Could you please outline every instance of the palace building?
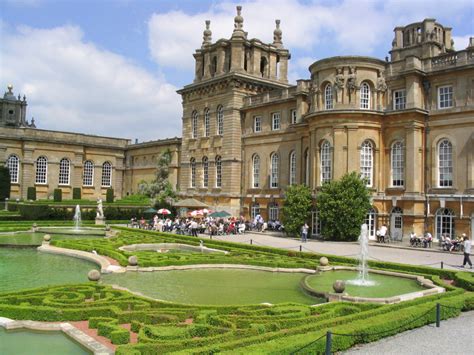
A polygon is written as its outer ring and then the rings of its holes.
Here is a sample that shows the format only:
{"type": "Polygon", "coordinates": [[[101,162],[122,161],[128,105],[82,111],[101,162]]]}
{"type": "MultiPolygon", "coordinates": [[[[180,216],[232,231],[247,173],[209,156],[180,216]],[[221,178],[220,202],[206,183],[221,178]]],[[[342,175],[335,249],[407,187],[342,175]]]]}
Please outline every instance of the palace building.
{"type": "MultiPolygon", "coordinates": [[[[277,19],[272,44],[248,37],[239,6],[231,37],[213,42],[210,21],[206,21],[202,45],[194,54],[195,70],[194,81],[177,92],[183,97],[182,137],[135,144],[123,139],[41,130],[25,120],[26,99],[14,96],[11,87],[0,102],[0,160],[10,167],[12,182],[11,198],[25,198],[28,186],[36,186],[40,197],[47,199],[58,186],[68,198],[73,187],[81,187],[84,197],[96,198],[104,195],[107,187],[113,186],[117,197],[136,192],[140,181],[152,179],[158,156],[167,149],[172,151],[171,180],[183,198],[192,197],[205,203],[211,208],[251,217],[259,213],[267,219],[279,219],[286,187],[292,184],[307,184],[316,200],[321,185],[354,170],[364,177],[372,194],[372,207],[367,216],[371,237],[380,223],[388,224],[392,238],[428,230],[437,238],[443,233],[457,235],[464,232],[474,236],[474,38],[466,49],[454,50],[450,29],[431,19],[395,28],[390,57],[383,59],[361,56],[340,56],[319,60],[310,65],[308,78],[290,84],[287,77],[290,54],[283,44],[283,34],[277,19]]],[[[312,234],[319,234],[318,210],[312,213],[312,234]]]]}

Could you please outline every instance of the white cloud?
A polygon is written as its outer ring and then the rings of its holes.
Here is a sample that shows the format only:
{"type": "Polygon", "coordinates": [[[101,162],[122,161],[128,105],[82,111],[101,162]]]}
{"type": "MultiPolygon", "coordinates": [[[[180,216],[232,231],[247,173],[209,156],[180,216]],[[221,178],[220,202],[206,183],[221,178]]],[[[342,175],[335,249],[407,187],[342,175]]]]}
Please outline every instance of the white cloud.
{"type": "MultiPolygon", "coordinates": [[[[272,42],[272,37],[275,19],[281,19],[284,45],[292,51],[321,58],[325,56],[349,54],[372,55],[379,53],[382,58],[389,49],[393,36],[393,27],[403,25],[429,17],[451,18],[455,20],[463,13],[473,10],[469,0],[458,0],[449,2],[441,0],[388,0],[384,1],[362,0],[344,0],[336,2],[321,1],[273,0],[270,5],[268,0],[245,1],[240,1],[243,7],[242,14],[244,18],[244,30],[249,32],[249,38],[258,38],[266,42],[272,42]]],[[[149,46],[152,57],[159,66],[190,70],[195,66],[192,54],[201,45],[205,19],[210,19],[214,40],[231,37],[236,2],[226,1],[214,5],[206,11],[188,15],[182,11],[172,11],[153,14],[148,22],[149,46]]]]}
{"type": "Polygon", "coordinates": [[[174,86],[139,67],[124,57],[85,42],[80,28],[73,26],[65,26],[51,29],[37,29],[22,27],[3,37],[2,50],[2,78],[0,82],[4,89],[10,81],[14,86],[15,93],[26,94],[28,102],[28,117],[35,116],[38,128],[62,130],[128,138],[157,139],[181,134],[181,115],[180,98],[174,86]]]}
{"type": "Polygon", "coordinates": [[[471,37],[474,37],[474,35],[470,34],[472,35],[460,36],[453,36],[455,50],[462,50],[469,46],[469,42],[471,37]]]}

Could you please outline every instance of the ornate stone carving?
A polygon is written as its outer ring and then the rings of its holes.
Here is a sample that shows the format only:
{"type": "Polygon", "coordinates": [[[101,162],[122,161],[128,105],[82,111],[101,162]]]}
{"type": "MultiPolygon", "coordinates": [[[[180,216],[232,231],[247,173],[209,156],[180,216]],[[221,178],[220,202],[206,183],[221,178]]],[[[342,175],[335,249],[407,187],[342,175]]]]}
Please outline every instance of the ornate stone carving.
{"type": "Polygon", "coordinates": [[[355,66],[350,66],[349,69],[349,74],[347,78],[347,86],[350,92],[352,92],[358,89],[356,82],[357,78],[357,70],[355,66]]]}
{"type": "Polygon", "coordinates": [[[336,69],[335,83],[334,85],[336,90],[342,90],[344,86],[344,80],[343,68],[341,67],[336,69]]]}
{"type": "Polygon", "coordinates": [[[377,91],[381,92],[385,92],[387,89],[388,88],[386,83],[383,70],[379,70],[378,72],[377,85],[376,87],[377,91]]]}
{"type": "Polygon", "coordinates": [[[212,42],[212,33],[210,29],[210,20],[205,20],[206,28],[203,32],[203,41],[202,46],[213,43],[212,42]]]}
{"type": "Polygon", "coordinates": [[[283,47],[282,46],[282,31],[280,28],[280,21],[279,19],[275,20],[276,26],[276,27],[273,33],[273,45],[274,45],[279,48],[283,47]]]}

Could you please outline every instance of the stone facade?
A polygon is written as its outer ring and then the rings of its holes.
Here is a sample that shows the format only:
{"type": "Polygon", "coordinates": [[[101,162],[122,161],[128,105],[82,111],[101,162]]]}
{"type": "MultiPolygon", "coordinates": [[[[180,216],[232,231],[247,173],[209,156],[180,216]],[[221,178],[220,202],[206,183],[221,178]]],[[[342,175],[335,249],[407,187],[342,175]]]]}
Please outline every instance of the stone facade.
{"type": "MultiPolygon", "coordinates": [[[[260,213],[267,219],[278,219],[287,185],[303,183],[309,185],[315,197],[324,182],[339,178],[348,172],[357,171],[366,178],[372,193],[373,208],[367,217],[372,237],[382,222],[389,226],[392,237],[407,236],[413,229],[418,235],[428,229],[437,238],[442,232],[454,235],[474,232],[474,39],[466,49],[455,51],[451,39],[451,30],[432,19],[396,28],[389,59],[356,56],[331,57],[317,61],[309,67],[309,78],[298,80],[296,85],[288,85],[287,75],[290,53],[283,46],[283,34],[277,19],[272,43],[264,43],[257,39],[249,39],[243,25],[244,20],[239,6],[231,37],[213,42],[210,21],[206,21],[202,45],[193,55],[196,63],[194,81],[178,91],[183,101],[182,137],[132,145],[126,140],[38,130],[29,127],[22,110],[26,107],[26,98],[15,98],[11,89],[4,95],[0,133],[0,162],[6,161],[11,153],[20,156],[22,181],[12,186],[12,196],[25,197],[26,187],[31,185],[35,160],[41,154],[49,154],[56,165],[65,155],[72,162],[74,173],[71,185],[80,184],[82,165],[90,156],[98,170],[105,160],[113,165],[113,184],[118,194],[136,193],[140,180],[152,180],[154,172],[154,161],[163,150],[170,149],[172,153],[171,181],[182,197],[193,197],[205,202],[210,208],[248,216],[260,213]],[[4,118],[12,105],[17,105],[19,116],[4,118]]],[[[320,227],[315,210],[312,216],[312,234],[317,235],[320,227]]],[[[104,193],[98,182],[89,196],[95,197],[104,193]]],[[[57,186],[55,182],[42,190],[45,197],[57,186]]],[[[57,175],[54,165],[47,174],[57,175]]]]}

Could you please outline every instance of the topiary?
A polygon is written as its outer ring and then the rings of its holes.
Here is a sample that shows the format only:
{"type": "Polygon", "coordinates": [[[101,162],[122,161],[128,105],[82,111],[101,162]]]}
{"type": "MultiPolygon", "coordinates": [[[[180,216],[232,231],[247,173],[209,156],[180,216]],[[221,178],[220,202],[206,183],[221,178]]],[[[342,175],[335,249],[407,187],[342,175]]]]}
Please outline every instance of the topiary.
{"type": "Polygon", "coordinates": [[[106,192],[106,202],[109,203],[113,203],[114,201],[114,189],[112,188],[108,188],[106,192]]]}
{"type": "Polygon", "coordinates": [[[61,202],[62,200],[62,190],[58,188],[56,189],[54,189],[54,201],[57,202],[61,202]]]}
{"type": "Polygon", "coordinates": [[[27,192],[27,200],[31,200],[35,201],[36,199],[36,187],[28,187],[27,192]]]}
{"type": "Polygon", "coordinates": [[[80,200],[81,198],[81,188],[75,187],[77,188],[73,188],[73,199],[76,200],[80,200]]]}
{"type": "Polygon", "coordinates": [[[8,167],[4,166],[0,166],[0,200],[5,200],[6,198],[10,198],[11,180],[11,179],[8,167]]]}

